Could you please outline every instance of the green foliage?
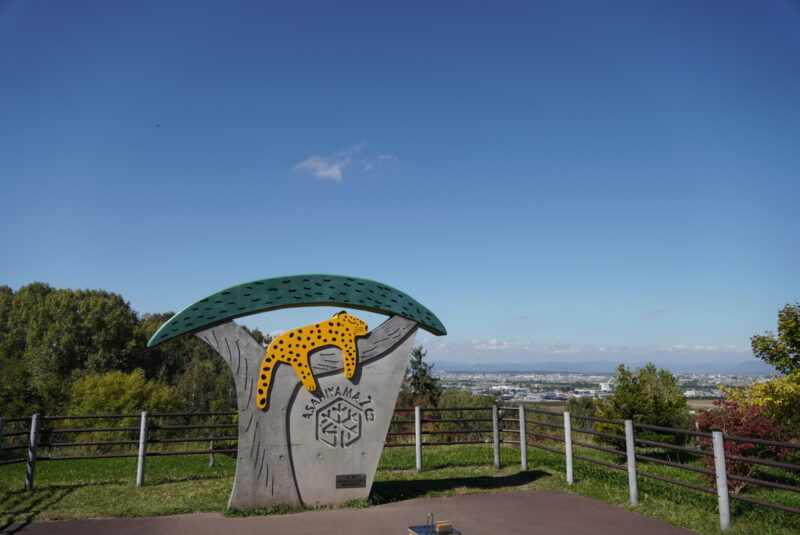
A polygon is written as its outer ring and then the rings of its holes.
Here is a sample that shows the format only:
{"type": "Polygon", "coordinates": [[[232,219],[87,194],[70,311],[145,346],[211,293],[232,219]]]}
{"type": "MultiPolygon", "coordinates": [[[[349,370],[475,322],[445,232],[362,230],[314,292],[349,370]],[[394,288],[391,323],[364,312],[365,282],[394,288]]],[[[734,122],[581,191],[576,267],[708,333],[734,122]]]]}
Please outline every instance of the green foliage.
{"type": "Polygon", "coordinates": [[[30,375],[21,359],[15,359],[0,355],[0,411],[0,415],[6,417],[21,416],[35,412],[39,403],[35,396],[35,392],[30,386],[30,375]]]}
{"type": "Polygon", "coordinates": [[[250,329],[245,326],[242,327],[249,333],[251,337],[265,349],[269,346],[273,338],[269,334],[265,334],[259,329],[250,329]]]}
{"type": "Polygon", "coordinates": [[[12,289],[6,285],[0,285],[0,341],[4,340],[8,332],[9,326],[8,321],[11,310],[12,301],[14,296],[14,293],[12,289]]]}
{"type": "Polygon", "coordinates": [[[184,403],[183,411],[189,412],[229,411],[236,410],[237,404],[233,378],[230,370],[220,358],[213,359],[207,359],[197,355],[187,364],[184,372],[177,381],[177,388],[184,403]]]}
{"type": "Polygon", "coordinates": [[[744,407],[750,407],[762,409],[764,414],[789,427],[796,436],[800,435],[800,373],[794,373],[781,377],[774,376],[771,380],[764,382],[758,382],[743,388],[722,387],[726,400],[736,403],[744,407]]]}
{"type": "Polygon", "coordinates": [[[404,379],[404,391],[411,394],[417,401],[418,404],[430,406],[437,406],[442,390],[438,379],[432,376],[431,371],[434,365],[423,362],[423,358],[427,355],[427,351],[421,346],[412,347],[410,364],[406,371],[406,375],[404,379]]]}
{"type": "MultiPolygon", "coordinates": [[[[173,412],[181,409],[181,401],[176,388],[146,379],[140,370],[129,373],[118,371],[83,376],[73,383],[69,393],[68,415],[134,414],[136,417],[117,419],[84,419],[60,421],[56,427],[83,428],[138,427],[140,421],[138,415],[143,411],[154,412],[173,412]]],[[[100,431],[102,432],[81,433],[76,441],[83,442],[94,442],[138,439],[138,432],[100,431]]],[[[109,447],[90,448],[91,451],[107,451],[109,447]]]]}
{"type": "Polygon", "coordinates": [[[594,429],[594,422],[580,418],[573,418],[583,416],[596,417],[597,408],[595,398],[583,396],[569,398],[566,405],[566,409],[573,417],[571,421],[572,428],[590,429],[594,429]]]}
{"type": "Polygon", "coordinates": [[[146,377],[155,379],[170,384],[176,384],[186,370],[189,363],[196,359],[212,362],[220,366],[224,364],[217,353],[206,344],[194,336],[182,336],[152,348],[146,347],[146,343],[159,327],[174,315],[169,312],[160,314],[147,314],[142,317],[136,331],[136,341],[139,354],[137,361],[137,367],[143,370],[146,377]]]}
{"type": "MultiPolygon", "coordinates": [[[[117,371],[127,374],[139,369],[145,378],[166,386],[174,386],[179,410],[202,411],[235,409],[236,402],[230,370],[214,350],[193,336],[183,336],[153,348],[147,348],[146,343],[159,326],[171,317],[172,313],[137,315],[120,295],[100,290],[57,289],[40,282],[34,282],[15,291],[7,286],[0,286],[0,381],[0,411],[4,417],[24,416],[36,413],[55,415],[65,413],[70,409],[67,395],[79,378],[117,371]]],[[[256,329],[250,333],[263,346],[271,339],[256,329]]]]}
{"type": "Polygon", "coordinates": [[[15,293],[7,287],[3,287],[2,296],[0,300],[0,319],[5,320],[0,329],[3,334],[0,338],[0,375],[3,379],[0,383],[0,407],[3,407],[3,416],[20,416],[39,411],[42,404],[41,397],[32,383],[30,365],[25,359],[27,328],[36,309],[52,289],[49,285],[42,283],[33,283],[21,288],[15,293]]]}
{"type": "Polygon", "coordinates": [[[493,396],[487,395],[473,395],[469,392],[457,389],[445,389],[441,395],[437,407],[442,408],[471,407],[491,407],[494,402],[493,396]]]}
{"type": "Polygon", "coordinates": [[[751,338],[751,345],[754,355],[775,367],[780,372],[786,374],[800,373],[800,302],[793,306],[787,304],[778,314],[778,332],[777,337],[773,332],[768,332],[763,335],[756,335],[751,338]]]}
{"type": "MultiPolygon", "coordinates": [[[[687,428],[690,422],[690,416],[686,397],[680,388],[674,375],[666,369],[659,369],[651,362],[644,367],[632,371],[623,365],[618,366],[615,382],[616,386],[613,395],[606,400],[600,399],[596,401],[598,417],[616,420],[630,419],[637,423],[682,429],[687,428]]],[[[689,435],[677,434],[664,434],[641,430],[637,430],[637,437],[675,444],[685,443],[689,435]]],[[[595,429],[609,433],[623,435],[625,430],[619,425],[602,423],[598,423],[595,429]]],[[[602,441],[620,447],[619,442],[598,437],[602,441]]]]}
{"type": "Polygon", "coordinates": [[[159,412],[168,412],[180,409],[180,400],[176,388],[146,379],[140,370],[128,374],[120,371],[115,371],[102,374],[87,375],[75,381],[70,390],[68,414],[73,415],[102,414],[134,414],[142,411],[159,412]]]}
{"type": "MultiPolygon", "coordinates": [[[[460,410],[456,411],[444,411],[440,413],[432,412],[425,413],[426,417],[440,418],[446,420],[460,420],[456,422],[437,422],[429,425],[428,429],[438,431],[474,431],[474,433],[442,434],[433,435],[431,440],[447,442],[461,442],[485,438],[485,434],[477,433],[481,430],[491,429],[491,424],[486,422],[470,422],[465,420],[474,419],[486,419],[492,417],[492,410],[460,410]]],[[[466,391],[454,389],[445,389],[441,395],[437,403],[437,408],[484,408],[491,407],[494,402],[494,397],[486,395],[472,395],[466,391]]]]}
{"type": "MultiPolygon", "coordinates": [[[[0,344],[0,357],[4,372],[8,367],[15,376],[26,379],[16,393],[26,400],[26,412],[55,412],[63,408],[63,395],[78,372],[98,373],[113,370],[132,371],[135,367],[136,344],[133,335],[138,320],[135,313],[119,295],[99,290],[66,290],[55,289],[43,283],[33,283],[16,291],[8,304],[9,292],[3,289],[0,318],[5,317],[5,325],[0,328],[5,333],[0,344]]],[[[12,411],[19,406],[11,400],[12,411]]]]}

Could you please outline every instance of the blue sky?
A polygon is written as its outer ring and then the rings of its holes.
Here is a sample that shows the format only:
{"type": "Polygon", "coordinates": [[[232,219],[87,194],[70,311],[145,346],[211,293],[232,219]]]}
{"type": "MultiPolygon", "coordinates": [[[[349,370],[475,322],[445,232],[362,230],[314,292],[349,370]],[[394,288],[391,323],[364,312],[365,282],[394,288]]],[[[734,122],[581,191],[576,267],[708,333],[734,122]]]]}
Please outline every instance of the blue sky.
{"type": "MultiPolygon", "coordinates": [[[[750,335],[775,327],[777,309],[800,299],[797,207],[800,160],[800,3],[787,1],[551,2],[161,2],[0,0],[0,170],[3,240],[0,281],[15,288],[38,279],[58,287],[101,288],[121,293],[139,313],[176,310],[218,289],[249,280],[294,273],[335,273],[379,280],[407,292],[432,309],[448,327],[449,337],[431,342],[430,357],[447,360],[632,359],[642,356],[747,360],[750,335]]],[[[252,316],[243,323],[269,331],[285,330],[321,314],[304,309],[252,316]]]]}

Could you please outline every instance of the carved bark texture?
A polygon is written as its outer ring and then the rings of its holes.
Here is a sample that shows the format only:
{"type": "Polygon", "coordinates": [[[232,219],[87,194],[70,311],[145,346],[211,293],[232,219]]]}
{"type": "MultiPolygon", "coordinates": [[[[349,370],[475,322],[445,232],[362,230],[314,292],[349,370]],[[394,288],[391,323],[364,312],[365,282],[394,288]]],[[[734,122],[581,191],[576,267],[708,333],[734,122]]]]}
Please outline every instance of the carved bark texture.
{"type": "Polygon", "coordinates": [[[237,467],[229,507],[238,509],[265,508],[279,504],[294,506],[303,505],[335,504],[368,495],[382,448],[417,327],[416,322],[397,316],[393,317],[357,341],[359,360],[358,370],[351,380],[344,377],[341,351],[337,348],[320,348],[309,355],[310,365],[319,386],[315,392],[306,392],[290,365],[279,365],[275,370],[269,408],[265,413],[256,407],[255,397],[261,360],[266,352],[242,327],[230,321],[195,334],[217,351],[229,365],[235,381],[239,416],[237,467]],[[352,488],[339,488],[337,476],[364,475],[365,485],[352,488]]]}

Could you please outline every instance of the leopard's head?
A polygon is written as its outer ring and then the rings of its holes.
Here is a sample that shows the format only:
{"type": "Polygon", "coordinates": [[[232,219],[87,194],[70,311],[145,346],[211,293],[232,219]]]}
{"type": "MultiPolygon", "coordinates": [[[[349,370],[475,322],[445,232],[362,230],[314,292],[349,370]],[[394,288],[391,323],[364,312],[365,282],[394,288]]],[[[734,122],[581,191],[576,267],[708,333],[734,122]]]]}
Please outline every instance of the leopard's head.
{"type": "Polygon", "coordinates": [[[354,333],[354,336],[361,336],[366,334],[368,330],[368,326],[366,322],[356,317],[349,314],[345,311],[341,311],[333,317],[340,321],[354,333]]]}

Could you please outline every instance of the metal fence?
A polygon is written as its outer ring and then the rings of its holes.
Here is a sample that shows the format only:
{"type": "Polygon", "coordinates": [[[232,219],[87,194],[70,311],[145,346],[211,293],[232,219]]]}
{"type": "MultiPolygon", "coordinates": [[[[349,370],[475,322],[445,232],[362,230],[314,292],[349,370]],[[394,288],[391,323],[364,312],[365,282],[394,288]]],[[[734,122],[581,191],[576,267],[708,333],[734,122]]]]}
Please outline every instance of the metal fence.
{"type": "MultiPolygon", "coordinates": [[[[503,443],[519,447],[521,468],[526,471],[528,447],[544,450],[566,457],[565,477],[569,485],[574,484],[574,460],[578,460],[627,473],[630,502],[634,506],[639,502],[638,479],[643,477],[717,496],[721,530],[730,527],[730,500],[736,500],[800,515],[800,508],[744,496],[729,491],[729,481],[737,481],[751,486],[798,493],[800,486],[731,474],[727,463],[737,462],[763,466],[789,473],[800,473],[800,465],[775,460],[733,455],[725,451],[725,442],[757,444],[798,452],[800,444],[726,435],[718,431],[710,433],[575,415],[526,407],[526,405],[488,407],[424,408],[396,409],[384,447],[414,447],[416,470],[423,470],[423,447],[468,444],[493,444],[494,466],[500,469],[500,448],[503,443]],[[637,466],[637,462],[674,468],[700,474],[714,481],[715,485],[705,486],[642,470],[637,466]],[[655,450],[713,458],[713,470],[657,457],[655,450]],[[694,445],[679,445],[637,437],[637,433],[688,435],[695,441],[694,445]],[[625,434],[609,433],[595,429],[596,423],[618,426],[625,434]],[[590,457],[585,450],[598,451],[612,456],[612,461],[590,457]],[[606,445],[589,442],[592,437],[601,437],[606,445]]],[[[53,416],[34,415],[28,418],[0,418],[0,466],[18,463],[26,463],[25,488],[33,489],[36,461],[114,458],[137,458],[136,485],[144,485],[146,458],[154,456],[208,454],[213,465],[214,454],[236,454],[235,412],[181,413],[144,413],[138,414],[112,415],[53,416]],[[91,440],[69,441],[65,437],[79,437],[88,434],[91,440]],[[208,443],[207,449],[185,446],[208,443]]],[[[791,477],[783,480],[797,481],[791,477]]]]}
{"type": "Polygon", "coordinates": [[[527,471],[527,448],[532,447],[565,456],[565,479],[570,486],[574,483],[574,459],[627,473],[630,504],[637,505],[639,501],[638,480],[643,477],[717,496],[721,530],[727,530],[730,525],[730,500],[737,500],[800,515],[800,508],[730,493],[728,481],[739,481],[757,487],[800,493],[800,486],[728,473],[728,463],[734,461],[774,468],[793,473],[800,472],[800,465],[766,459],[733,455],[725,451],[725,442],[751,443],[798,451],[800,444],[726,435],[718,431],[709,433],[695,430],[678,429],[635,423],[631,420],[621,421],[542,410],[523,406],[495,407],[430,408],[400,409],[392,422],[393,428],[414,425],[414,431],[402,430],[388,432],[386,447],[416,447],[416,470],[423,469],[423,446],[492,443],[495,467],[500,468],[500,444],[519,446],[522,442],[527,446],[520,449],[520,466],[527,471]],[[637,462],[660,465],[705,475],[714,480],[714,486],[704,486],[643,470],[637,466],[637,462]],[[637,438],[637,430],[690,436],[709,440],[713,448],[705,449],[696,443],[693,447],[637,438]],[[655,457],[652,449],[714,458],[714,470],[655,457]],[[616,457],[621,462],[611,462],[586,455],[582,449],[597,451],[616,457]],[[593,429],[596,423],[619,426],[625,434],[615,434],[593,429]],[[589,442],[592,437],[602,437],[608,442],[619,444],[621,449],[589,442]],[[470,429],[455,430],[441,429],[441,423],[457,422],[470,429]],[[464,412],[490,412],[492,417],[465,418],[464,412]],[[432,436],[444,437],[451,440],[423,440],[432,436]],[[399,442],[405,436],[414,436],[414,441],[399,442]],[[449,417],[457,410],[460,418],[449,417]],[[465,435],[470,436],[466,441],[457,437],[465,435]],[[413,412],[414,420],[408,419],[413,412]]]}
{"type": "Polygon", "coordinates": [[[143,412],[139,414],[62,416],[44,416],[36,414],[26,418],[0,418],[0,466],[26,462],[25,486],[29,491],[34,485],[36,463],[42,461],[117,458],[137,458],[137,487],[144,484],[146,458],[156,456],[209,454],[212,465],[215,454],[236,454],[235,442],[239,439],[236,434],[224,434],[226,430],[238,428],[237,423],[217,423],[214,419],[231,420],[237,412],[195,413],[153,413],[143,412]],[[180,444],[210,443],[209,449],[179,448],[180,444]],[[211,417],[212,422],[198,423],[183,423],[211,417]],[[77,440],[87,435],[95,440],[77,440]],[[221,444],[234,447],[217,447],[221,444]]]}

